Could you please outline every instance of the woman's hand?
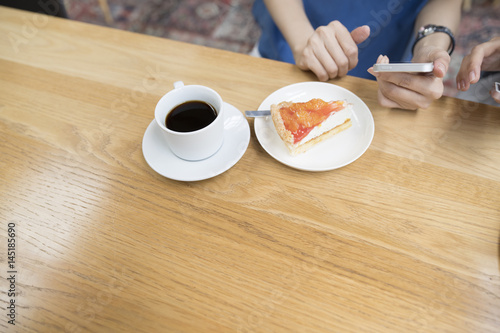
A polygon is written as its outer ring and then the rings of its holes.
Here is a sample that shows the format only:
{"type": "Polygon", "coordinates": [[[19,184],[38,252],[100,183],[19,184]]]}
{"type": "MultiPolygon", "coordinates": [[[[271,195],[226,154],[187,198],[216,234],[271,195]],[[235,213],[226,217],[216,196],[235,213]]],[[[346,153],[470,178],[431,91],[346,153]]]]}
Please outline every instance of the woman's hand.
{"type": "Polygon", "coordinates": [[[361,43],[369,37],[370,29],[367,25],[356,28],[351,33],[338,21],[333,21],[326,26],[322,26],[316,29],[312,35],[307,40],[305,45],[301,45],[292,50],[295,58],[296,64],[301,70],[310,70],[317,76],[320,81],[326,81],[338,77],[345,76],[349,70],[355,67],[358,62],[358,49],[357,44],[361,43]]]}
{"type": "MultiPolygon", "coordinates": [[[[478,82],[480,78],[480,71],[500,71],[500,37],[496,37],[487,42],[478,45],[473,48],[470,54],[464,57],[459,71],[456,78],[457,86],[457,90],[466,91],[470,88],[470,85],[478,82]]],[[[500,103],[500,93],[494,88],[489,92],[496,102],[500,103]]]]}
{"type": "MultiPolygon", "coordinates": [[[[425,108],[429,107],[432,102],[442,96],[444,89],[443,78],[447,71],[450,63],[450,58],[449,54],[441,49],[429,47],[414,58],[414,62],[433,62],[434,68],[433,73],[419,73],[383,72],[375,73],[372,67],[367,71],[376,77],[379,85],[378,94],[378,98],[379,104],[385,107],[394,108],[410,109],[425,108]]],[[[377,63],[389,63],[389,59],[385,56],[379,56],[377,63]]]]}

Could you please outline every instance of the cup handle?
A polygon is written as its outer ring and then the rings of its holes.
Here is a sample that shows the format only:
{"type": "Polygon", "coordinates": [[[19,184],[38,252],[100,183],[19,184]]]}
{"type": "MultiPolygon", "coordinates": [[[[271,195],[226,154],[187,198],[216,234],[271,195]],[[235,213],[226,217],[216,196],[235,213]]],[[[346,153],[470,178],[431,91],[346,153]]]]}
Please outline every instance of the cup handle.
{"type": "Polygon", "coordinates": [[[178,81],[174,82],[174,89],[178,89],[183,87],[184,85],[185,84],[181,81],[178,81]]]}

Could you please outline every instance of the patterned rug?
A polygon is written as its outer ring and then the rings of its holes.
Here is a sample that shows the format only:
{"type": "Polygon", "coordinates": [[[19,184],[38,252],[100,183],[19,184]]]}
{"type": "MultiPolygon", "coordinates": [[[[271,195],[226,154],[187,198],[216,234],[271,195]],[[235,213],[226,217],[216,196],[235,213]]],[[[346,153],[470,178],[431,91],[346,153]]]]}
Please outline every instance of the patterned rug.
{"type": "Polygon", "coordinates": [[[110,15],[106,16],[106,6],[99,5],[107,1],[91,0],[64,0],[69,18],[80,21],[101,25],[107,25],[115,28],[198,44],[237,52],[246,53],[252,49],[260,35],[260,30],[256,24],[251,13],[253,0],[217,0],[213,1],[195,0],[107,0],[110,15]]]}
{"type": "MultiPolygon", "coordinates": [[[[256,43],[260,35],[260,30],[252,16],[251,10],[254,0],[130,0],[64,0],[69,18],[90,23],[109,26],[120,29],[162,37],[243,53],[248,53],[256,43]]],[[[471,10],[463,12],[459,31],[456,37],[457,43],[448,74],[445,79],[445,96],[457,96],[455,77],[464,56],[477,44],[488,40],[494,36],[500,36],[500,5],[493,6],[491,0],[474,0],[471,10]]]]}

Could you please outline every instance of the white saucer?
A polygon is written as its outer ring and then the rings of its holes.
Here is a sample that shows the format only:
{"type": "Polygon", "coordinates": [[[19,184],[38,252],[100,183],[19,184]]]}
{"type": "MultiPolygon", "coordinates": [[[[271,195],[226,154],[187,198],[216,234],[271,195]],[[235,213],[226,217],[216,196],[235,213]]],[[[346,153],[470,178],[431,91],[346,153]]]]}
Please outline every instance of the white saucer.
{"type": "Polygon", "coordinates": [[[224,141],[219,151],[207,159],[199,161],[187,161],[179,158],[173,154],[165,141],[160,129],[154,119],[149,125],[144,135],[142,146],[143,154],[146,161],[151,168],[162,176],[179,181],[195,181],[207,179],[214,177],[228,170],[238,162],[245,152],[248,146],[250,138],[250,129],[247,120],[240,111],[228,103],[224,103],[225,112],[224,127],[225,131],[224,141]]]}
{"type": "Polygon", "coordinates": [[[283,101],[300,102],[306,102],[313,98],[320,98],[326,101],[337,100],[345,100],[353,105],[352,126],[340,133],[316,145],[306,152],[296,156],[292,156],[278,134],[270,117],[255,118],[254,125],[256,136],[261,145],[273,158],[286,165],[300,170],[311,171],[326,171],[342,167],[351,163],[360,157],[370,145],[374,135],[374,120],[368,107],[360,98],[348,90],[330,83],[316,82],[304,82],[286,86],[269,95],[260,105],[259,110],[269,110],[272,104],[277,104],[283,101]]]}

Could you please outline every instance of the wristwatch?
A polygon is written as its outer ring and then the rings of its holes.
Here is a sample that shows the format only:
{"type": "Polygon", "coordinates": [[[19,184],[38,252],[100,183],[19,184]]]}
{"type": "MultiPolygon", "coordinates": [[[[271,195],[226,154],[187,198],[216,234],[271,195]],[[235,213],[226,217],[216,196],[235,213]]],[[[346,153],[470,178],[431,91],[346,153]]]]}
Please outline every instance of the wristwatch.
{"type": "Polygon", "coordinates": [[[440,32],[449,35],[451,42],[448,51],[449,55],[451,55],[455,47],[455,39],[450,29],[446,27],[431,24],[423,26],[419,29],[414,43],[412,49],[412,55],[414,50],[416,43],[421,40],[421,39],[434,33],[440,32]]]}

